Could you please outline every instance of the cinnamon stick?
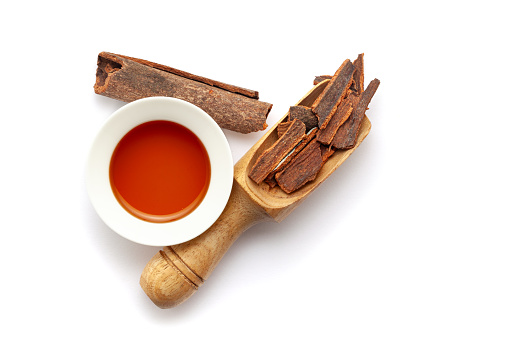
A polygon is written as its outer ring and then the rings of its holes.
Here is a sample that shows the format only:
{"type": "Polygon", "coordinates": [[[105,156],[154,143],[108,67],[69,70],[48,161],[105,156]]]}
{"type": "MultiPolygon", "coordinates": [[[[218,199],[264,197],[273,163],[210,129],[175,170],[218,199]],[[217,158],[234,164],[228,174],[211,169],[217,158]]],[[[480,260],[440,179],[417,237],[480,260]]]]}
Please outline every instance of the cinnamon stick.
{"type": "Polygon", "coordinates": [[[352,76],[355,68],[348,58],[339,68],[329,82],[327,86],[313,104],[311,108],[318,118],[318,124],[320,128],[325,128],[330,119],[335,112],[343,97],[344,98],[353,80],[352,76]]]}
{"type": "Polygon", "coordinates": [[[273,105],[257,100],[258,94],[257,92],[226,84],[144,60],[105,52],[101,52],[98,57],[96,79],[94,89],[96,93],[122,101],[129,102],[146,97],[159,96],[173,97],[187,101],[201,108],[207,113],[223,128],[242,133],[249,133],[265,129],[267,116],[273,105]]]}
{"type": "Polygon", "coordinates": [[[288,128],[288,130],[270,147],[263,152],[252,167],[248,175],[252,180],[258,184],[260,184],[267,176],[280,162],[301,140],[305,133],[305,124],[299,120],[294,120],[288,128]]]}
{"type": "Polygon", "coordinates": [[[131,60],[147,66],[178,75],[183,77],[189,79],[193,80],[224,89],[230,92],[241,94],[250,98],[259,99],[259,92],[232,85],[224,83],[193,74],[174,68],[164,65],[141,59],[122,55],[116,53],[117,56],[131,60]]]}
{"type": "Polygon", "coordinates": [[[322,165],[322,157],[320,147],[320,143],[314,139],[291,161],[291,163],[282,172],[278,172],[275,176],[277,182],[283,191],[289,194],[298,189],[308,182],[315,179],[322,165]]]}
{"type": "Polygon", "coordinates": [[[358,103],[355,105],[354,110],[344,124],[340,126],[330,145],[338,149],[348,149],[354,147],[358,134],[361,123],[370,102],[380,83],[379,79],[373,79],[370,83],[363,93],[362,93],[358,103]]]}

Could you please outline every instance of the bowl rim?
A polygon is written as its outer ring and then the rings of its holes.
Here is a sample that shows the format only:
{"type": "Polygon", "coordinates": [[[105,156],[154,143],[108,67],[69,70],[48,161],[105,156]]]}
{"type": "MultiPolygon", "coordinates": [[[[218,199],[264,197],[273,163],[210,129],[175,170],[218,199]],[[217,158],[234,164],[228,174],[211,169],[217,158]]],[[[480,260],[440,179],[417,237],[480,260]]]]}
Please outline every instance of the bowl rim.
{"type": "Polygon", "coordinates": [[[214,120],[200,108],[181,99],[165,97],[150,97],[137,100],[127,104],[118,109],[108,118],[100,129],[92,143],[88,157],[86,171],[86,186],[90,200],[95,210],[104,223],[121,236],[136,243],[152,246],[169,246],[185,242],[198,236],[209,228],[217,219],[224,209],[229,198],[233,183],[233,160],[230,147],[224,133],[214,120]],[[180,219],[168,222],[158,223],[142,220],[128,212],[117,200],[110,185],[109,168],[111,157],[116,146],[125,134],[140,124],[157,120],[165,120],[177,123],[191,130],[202,142],[209,156],[211,171],[209,187],[205,196],[199,206],[189,214],[180,219]]]}

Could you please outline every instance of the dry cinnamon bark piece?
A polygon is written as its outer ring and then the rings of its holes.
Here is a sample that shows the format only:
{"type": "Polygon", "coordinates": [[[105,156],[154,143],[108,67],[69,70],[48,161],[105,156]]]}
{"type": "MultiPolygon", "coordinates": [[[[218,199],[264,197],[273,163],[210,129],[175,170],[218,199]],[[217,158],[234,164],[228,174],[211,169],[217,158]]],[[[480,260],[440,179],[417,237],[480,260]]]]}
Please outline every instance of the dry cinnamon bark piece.
{"type": "Polygon", "coordinates": [[[277,186],[277,181],[276,183],[275,177],[273,174],[272,176],[268,176],[268,177],[264,179],[264,182],[268,184],[270,188],[275,188],[273,187],[277,186]]]}
{"type": "Polygon", "coordinates": [[[316,85],[325,80],[330,79],[333,77],[329,75],[321,75],[319,76],[315,76],[315,78],[313,82],[313,85],[316,85]]]}
{"type": "MultiPolygon", "coordinates": [[[[358,94],[362,93],[364,86],[364,62],[363,58],[365,53],[361,53],[353,63],[355,69],[353,77],[354,77],[352,87],[358,94]]],[[[319,83],[327,79],[331,79],[333,77],[330,75],[322,75],[314,77],[313,85],[317,85],[319,83]]]]}
{"type": "Polygon", "coordinates": [[[200,82],[226,90],[230,92],[237,93],[255,99],[259,99],[259,92],[232,85],[224,83],[193,74],[177,69],[164,65],[141,59],[118,54],[116,54],[117,56],[131,60],[147,66],[171,73],[193,80],[200,82]]]}
{"type": "MultiPolygon", "coordinates": [[[[267,176],[264,180],[270,187],[274,187],[278,184],[275,180],[275,174],[285,169],[292,159],[315,137],[318,131],[317,127],[313,129],[306,133],[306,134],[293,150],[291,150],[279,163],[267,176]]],[[[279,133],[279,129],[280,125],[287,126],[292,122],[283,122],[278,125],[278,135],[279,133]]],[[[284,127],[285,131],[287,127],[284,127]]]]}
{"type": "Polygon", "coordinates": [[[350,116],[345,123],[341,125],[333,139],[331,145],[338,149],[348,149],[354,147],[358,134],[361,123],[369,104],[377,89],[380,83],[379,79],[373,79],[370,83],[361,96],[358,102],[350,116]]]}
{"type": "Polygon", "coordinates": [[[353,73],[355,69],[351,61],[346,59],[336,72],[324,90],[316,100],[311,107],[318,119],[318,124],[320,128],[325,128],[341,101],[345,96],[353,80],[353,73]]]}
{"type": "Polygon", "coordinates": [[[291,122],[289,121],[283,121],[285,122],[280,122],[277,127],[277,130],[278,138],[281,138],[288,129],[291,124],[291,122]]]}
{"type": "Polygon", "coordinates": [[[322,165],[322,159],[320,147],[320,143],[314,139],[291,161],[291,163],[281,172],[276,173],[275,178],[282,190],[287,193],[291,193],[301,187],[308,182],[314,180],[322,165]]]}
{"type": "Polygon", "coordinates": [[[325,128],[320,130],[317,135],[317,140],[321,143],[325,145],[329,145],[340,126],[347,120],[353,110],[354,104],[359,99],[355,95],[351,95],[344,99],[329,122],[325,128]]]}
{"type": "Polygon", "coordinates": [[[293,120],[285,134],[280,137],[273,145],[264,151],[256,161],[248,175],[252,180],[258,184],[260,184],[268,175],[300,141],[305,134],[305,124],[299,120],[293,120]]]}
{"type": "Polygon", "coordinates": [[[314,139],[319,129],[315,128],[304,135],[300,142],[281,160],[275,168],[271,171],[267,177],[268,178],[274,177],[276,173],[284,170],[293,159],[294,157],[298,155],[301,150],[312,140],[314,139]]]}
{"type": "Polygon", "coordinates": [[[322,159],[322,164],[326,162],[328,158],[334,154],[335,152],[334,148],[331,146],[327,146],[322,144],[320,147],[322,159]]]}
{"type": "Polygon", "coordinates": [[[191,79],[183,76],[190,74],[180,71],[180,75],[175,74],[169,70],[178,71],[172,68],[142,60],[103,52],[98,55],[98,65],[94,89],[96,93],[122,101],[129,102],[146,97],[159,96],[173,97],[187,101],[201,108],[207,113],[223,128],[242,133],[248,133],[262,130],[267,127],[266,120],[272,105],[238,93],[225,90],[230,86],[212,80],[192,75],[191,79]],[[214,85],[204,83],[210,80],[214,85]]]}
{"type": "Polygon", "coordinates": [[[351,88],[360,95],[364,90],[364,58],[363,60],[364,55],[362,52],[353,63],[353,64],[355,68],[353,75],[353,82],[351,88]]]}
{"type": "Polygon", "coordinates": [[[316,116],[309,107],[301,106],[291,106],[289,110],[288,121],[291,121],[295,119],[298,119],[304,122],[306,126],[306,130],[309,131],[318,126],[318,120],[316,116]]]}

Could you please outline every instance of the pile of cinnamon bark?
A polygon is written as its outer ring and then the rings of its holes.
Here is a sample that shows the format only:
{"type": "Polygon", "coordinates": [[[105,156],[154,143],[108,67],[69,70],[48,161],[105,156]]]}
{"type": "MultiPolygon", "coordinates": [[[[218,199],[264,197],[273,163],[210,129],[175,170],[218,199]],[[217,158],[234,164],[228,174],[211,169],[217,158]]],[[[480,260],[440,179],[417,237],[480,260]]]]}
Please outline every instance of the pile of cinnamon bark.
{"type": "Polygon", "coordinates": [[[364,55],[360,53],[355,61],[345,60],[333,76],[321,76],[315,78],[315,85],[324,79],[329,81],[326,87],[310,107],[302,106],[291,106],[287,117],[278,124],[277,129],[278,138],[276,142],[262,153],[251,169],[248,175],[257,184],[266,183],[271,187],[279,186],[285,193],[291,193],[302,187],[308,182],[314,180],[325,162],[337,151],[353,148],[356,143],[361,124],[368,106],[380,83],[378,79],[372,80],[364,90],[364,55]]]}

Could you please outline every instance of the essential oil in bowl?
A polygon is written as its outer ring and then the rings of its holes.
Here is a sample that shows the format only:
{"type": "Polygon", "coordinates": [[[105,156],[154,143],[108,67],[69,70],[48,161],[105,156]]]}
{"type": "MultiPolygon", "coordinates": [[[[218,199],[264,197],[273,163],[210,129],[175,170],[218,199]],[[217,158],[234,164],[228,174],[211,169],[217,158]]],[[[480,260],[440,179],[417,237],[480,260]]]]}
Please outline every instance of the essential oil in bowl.
{"type": "Polygon", "coordinates": [[[120,204],[131,214],[141,219],[152,222],[168,222],[183,218],[197,208],[205,196],[209,186],[211,173],[210,161],[205,147],[196,135],[184,126],[170,121],[158,120],[144,123],[133,128],[120,140],[113,153],[110,164],[110,181],[113,192],[120,204]]]}

